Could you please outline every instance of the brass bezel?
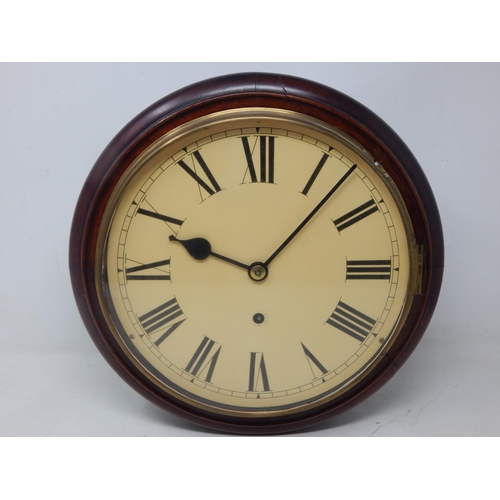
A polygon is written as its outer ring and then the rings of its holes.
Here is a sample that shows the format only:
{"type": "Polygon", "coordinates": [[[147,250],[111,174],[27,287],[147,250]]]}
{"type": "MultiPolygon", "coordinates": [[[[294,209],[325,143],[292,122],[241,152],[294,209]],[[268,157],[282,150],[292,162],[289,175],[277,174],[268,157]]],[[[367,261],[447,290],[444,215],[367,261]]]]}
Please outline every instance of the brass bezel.
{"type": "Polygon", "coordinates": [[[101,309],[105,314],[107,326],[123,352],[138,371],[162,391],[186,404],[212,413],[239,418],[255,418],[262,419],[297,414],[326,404],[342,395],[362,380],[369,372],[373,370],[394,344],[408,315],[415,292],[418,287],[418,270],[419,250],[416,246],[414,233],[409,214],[399,190],[383,166],[363,147],[356,141],[340,130],[324,122],[310,116],[293,111],[274,108],[235,108],[206,115],[177,127],[155,141],[133,161],[119,181],[107,204],[99,230],[96,247],[96,255],[95,280],[101,309]],[[154,156],[168,148],[179,149],[176,145],[181,142],[186,145],[186,138],[192,136],[188,143],[196,142],[196,137],[203,137],[216,132],[218,125],[227,130],[230,122],[240,122],[245,119],[254,120],[257,118],[279,120],[287,124],[297,125],[308,128],[340,142],[363,158],[372,169],[381,178],[396,202],[405,226],[410,262],[410,274],[405,304],[395,328],[383,347],[365,367],[334,390],[329,390],[328,394],[289,408],[266,410],[258,409],[252,410],[228,409],[202,402],[195,398],[191,398],[163,383],[134,356],[124,341],[110,312],[105,290],[106,275],[104,258],[107,243],[108,233],[115,210],[128,184],[141,168],[154,156]]]}

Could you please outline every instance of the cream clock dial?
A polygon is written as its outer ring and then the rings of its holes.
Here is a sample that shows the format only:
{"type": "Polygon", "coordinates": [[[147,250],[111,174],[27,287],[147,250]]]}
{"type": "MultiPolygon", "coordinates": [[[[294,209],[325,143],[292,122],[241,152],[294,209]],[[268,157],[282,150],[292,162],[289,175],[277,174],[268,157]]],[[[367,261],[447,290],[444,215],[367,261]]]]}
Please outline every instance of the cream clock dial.
{"type": "Polygon", "coordinates": [[[393,352],[408,343],[408,322],[415,322],[416,297],[422,297],[429,274],[424,267],[429,245],[420,243],[405,193],[377,148],[371,151],[354,136],[317,115],[249,99],[255,105],[221,106],[171,124],[167,132],[150,134],[145,144],[123,159],[101,206],[98,228],[93,229],[93,291],[105,339],[133,379],[149,391],[148,397],[199,423],[236,432],[278,432],[313,424],[364,394],[384,374],[394,369],[393,352]]]}

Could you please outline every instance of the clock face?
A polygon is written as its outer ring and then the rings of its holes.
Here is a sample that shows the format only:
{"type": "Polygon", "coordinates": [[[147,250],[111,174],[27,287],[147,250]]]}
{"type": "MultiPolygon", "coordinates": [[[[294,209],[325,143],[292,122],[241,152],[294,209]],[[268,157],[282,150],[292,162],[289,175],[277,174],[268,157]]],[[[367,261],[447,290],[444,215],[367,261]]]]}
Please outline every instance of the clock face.
{"type": "Polygon", "coordinates": [[[130,365],[166,397],[213,414],[256,419],[293,415],[337,399],[375,369],[397,338],[412,302],[418,279],[413,229],[399,192],[383,168],[361,145],[335,128],[301,113],[267,108],[246,108],[209,114],[184,124],[158,139],[133,160],[117,184],[107,205],[98,234],[96,276],[99,298],[109,329],[130,365]]]}

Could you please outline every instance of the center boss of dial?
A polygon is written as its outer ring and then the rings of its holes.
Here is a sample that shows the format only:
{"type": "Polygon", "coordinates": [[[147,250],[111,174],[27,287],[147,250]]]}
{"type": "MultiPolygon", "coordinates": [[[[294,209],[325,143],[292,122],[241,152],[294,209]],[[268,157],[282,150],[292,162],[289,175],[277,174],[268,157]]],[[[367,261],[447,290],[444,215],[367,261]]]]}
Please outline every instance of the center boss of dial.
{"type": "Polygon", "coordinates": [[[248,271],[249,276],[252,280],[257,281],[263,281],[268,275],[268,270],[267,266],[263,263],[255,263],[251,265],[250,264],[248,271]]]}

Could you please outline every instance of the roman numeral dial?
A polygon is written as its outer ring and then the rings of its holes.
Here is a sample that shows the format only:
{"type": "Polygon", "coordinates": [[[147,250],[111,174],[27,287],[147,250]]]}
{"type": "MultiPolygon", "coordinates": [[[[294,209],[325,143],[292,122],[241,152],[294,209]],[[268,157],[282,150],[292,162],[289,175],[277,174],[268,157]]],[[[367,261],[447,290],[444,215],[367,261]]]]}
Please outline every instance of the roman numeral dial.
{"type": "Polygon", "coordinates": [[[123,343],[130,347],[132,360],[144,364],[144,371],[166,394],[179,396],[182,403],[224,415],[241,412],[249,421],[263,409],[277,415],[313,402],[319,407],[339,387],[347,387],[383,349],[404,311],[408,277],[408,249],[403,224],[391,192],[373,172],[363,154],[351,154],[346,141],[332,139],[322,128],[316,135],[304,125],[288,126],[297,112],[286,113],[282,121],[271,119],[260,109],[249,111],[245,120],[221,120],[227,114],[217,112],[197,130],[181,126],[152,153],[144,152],[144,173],[132,171],[130,185],[116,195],[118,202],[111,219],[105,265],[109,282],[103,302],[111,296],[110,317],[119,324],[123,343]]]}

